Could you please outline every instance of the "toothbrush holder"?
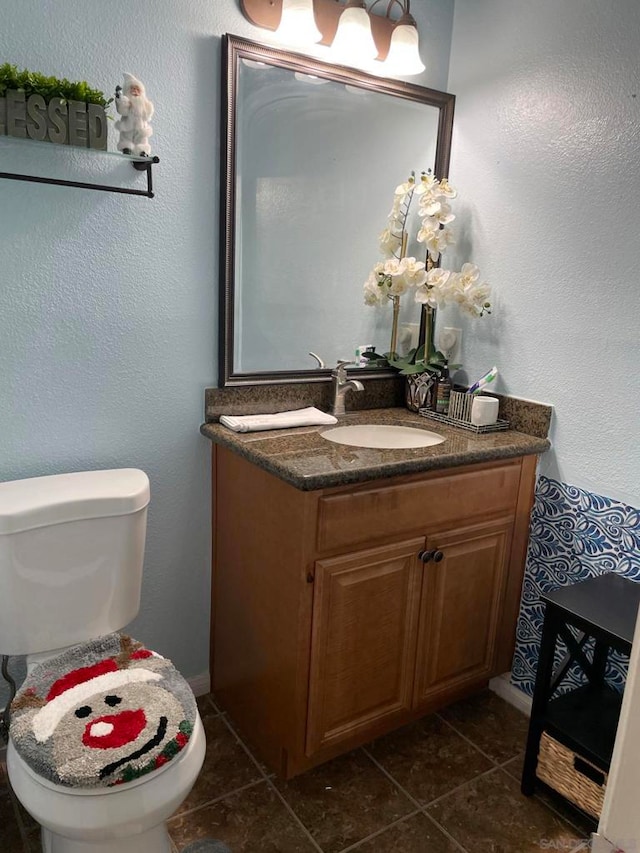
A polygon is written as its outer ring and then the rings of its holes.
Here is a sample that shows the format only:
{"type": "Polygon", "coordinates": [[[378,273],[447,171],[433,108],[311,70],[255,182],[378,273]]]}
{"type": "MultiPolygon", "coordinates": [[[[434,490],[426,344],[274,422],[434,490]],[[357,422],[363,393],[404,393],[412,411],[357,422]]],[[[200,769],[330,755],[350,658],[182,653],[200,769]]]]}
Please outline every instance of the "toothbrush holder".
{"type": "Polygon", "coordinates": [[[448,415],[452,419],[461,421],[471,423],[471,412],[474,396],[466,393],[452,390],[450,396],[448,415]]]}

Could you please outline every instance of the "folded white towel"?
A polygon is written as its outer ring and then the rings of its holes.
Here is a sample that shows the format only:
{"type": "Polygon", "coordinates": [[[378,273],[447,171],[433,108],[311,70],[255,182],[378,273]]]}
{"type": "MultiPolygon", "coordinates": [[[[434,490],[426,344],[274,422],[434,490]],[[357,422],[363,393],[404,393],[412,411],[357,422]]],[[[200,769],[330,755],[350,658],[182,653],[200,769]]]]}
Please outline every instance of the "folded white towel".
{"type": "Polygon", "coordinates": [[[301,426],[324,425],[336,424],[337,420],[334,416],[327,414],[314,407],[273,414],[238,416],[220,416],[220,423],[236,432],[248,432],[292,428],[301,426]]]}

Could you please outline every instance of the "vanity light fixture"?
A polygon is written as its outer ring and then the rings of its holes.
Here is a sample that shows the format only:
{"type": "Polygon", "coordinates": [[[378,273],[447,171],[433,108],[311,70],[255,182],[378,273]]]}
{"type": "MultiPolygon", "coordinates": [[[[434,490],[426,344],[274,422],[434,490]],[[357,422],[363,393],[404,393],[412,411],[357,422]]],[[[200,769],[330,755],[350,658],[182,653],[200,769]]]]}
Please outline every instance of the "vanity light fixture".
{"type": "Polygon", "coordinates": [[[365,68],[370,72],[400,76],[414,76],[426,70],[419,53],[419,36],[416,22],[410,12],[410,0],[373,0],[367,8],[365,0],[239,0],[243,14],[253,25],[276,31],[277,38],[295,48],[304,50],[319,42],[331,48],[326,58],[342,64],[365,68]]]}
{"type": "Polygon", "coordinates": [[[303,45],[310,45],[321,41],[323,37],[322,33],[317,27],[314,14],[313,0],[282,0],[282,11],[279,25],[276,31],[276,35],[284,44],[303,45]]]}
{"type": "Polygon", "coordinates": [[[410,13],[410,0],[406,0],[406,6],[401,17],[395,25],[391,37],[388,55],[383,64],[384,70],[389,74],[396,76],[411,76],[419,74],[425,71],[425,66],[420,56],[419,49],[419,35],[415,20],[410,13]]]}
{"type": "Polygon", "coordinates": [[[373,38],[370,18],[365,3],[361,0],[346,0],[345,7],[340,16],[335,37],[330,48],[337,60],[349,64],[365,64],[378,57],[378,49],[373,38]]]}

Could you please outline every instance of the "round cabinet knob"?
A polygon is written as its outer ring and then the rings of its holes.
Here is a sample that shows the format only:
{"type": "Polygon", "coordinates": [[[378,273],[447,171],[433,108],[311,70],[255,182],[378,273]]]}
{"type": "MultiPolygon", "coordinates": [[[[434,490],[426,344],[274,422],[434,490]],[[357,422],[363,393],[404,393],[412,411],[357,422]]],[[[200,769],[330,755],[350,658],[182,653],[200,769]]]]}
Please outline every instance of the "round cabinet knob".
{"type": "Polygon", "coordinates": [[[436,551],[431,553],[433,553],[433,558],[434,562],[439,563],[444,557],[444,555],[442,551],[436,550],[436,551]]]}
{"type": "Polygon", "coordinates": [[[421,551],[418,556],[423,563],[428,563],[434,556],[435,552],[432,550],[428,551],[421,551]]]}

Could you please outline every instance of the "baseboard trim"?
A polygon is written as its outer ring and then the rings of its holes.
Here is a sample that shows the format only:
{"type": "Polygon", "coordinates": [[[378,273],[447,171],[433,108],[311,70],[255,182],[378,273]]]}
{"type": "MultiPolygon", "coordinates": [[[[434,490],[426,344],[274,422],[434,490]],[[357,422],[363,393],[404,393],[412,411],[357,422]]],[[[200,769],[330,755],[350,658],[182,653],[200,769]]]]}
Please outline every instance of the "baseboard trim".
{"type": "Polygon", "coordinates": [[[603,835],[596,833],[592,833],[590,850],[594,853],[624,853],[624,850],[608,841],[603,835]]]}
{"type": "Polygon", "coordinates": [[[196,676],[186,679],[192,691],[196,697],[202,696],[208,694],[210,691],[210,673],[207,671],[196,676]]]}
{"type": "Polygon", "coordinates": [[[511,673],[508,672],[492,679],[489,683],[489,688],[507,702],[515,707],[527,716],[531,715],[532,698],[511,683],[511,673]]]}

